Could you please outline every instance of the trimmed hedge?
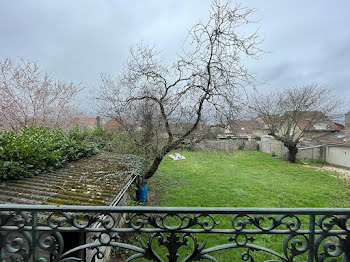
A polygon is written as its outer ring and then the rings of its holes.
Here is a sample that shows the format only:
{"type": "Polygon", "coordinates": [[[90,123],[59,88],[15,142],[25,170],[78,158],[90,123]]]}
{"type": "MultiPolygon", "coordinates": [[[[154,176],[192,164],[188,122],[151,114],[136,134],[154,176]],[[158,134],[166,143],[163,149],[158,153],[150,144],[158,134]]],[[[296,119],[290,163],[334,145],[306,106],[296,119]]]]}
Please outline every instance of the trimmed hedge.
{"type": "Polygon", "coordinates": [[[49,171],[61,166],[68,161],[77,160],[83,157],[90,156],[98,152],[103,149],[104,145],[97,143],[94,138],[100,135],[98,130],[83,130],[76,128],[67,132],[60,129],[52,129],[48,127],[36,127],[32,126],[22,130],[6,132],[0,132],[0,181],[4,181],[10,179],[19,179],[37,174],[44,171],[49,171]]]}

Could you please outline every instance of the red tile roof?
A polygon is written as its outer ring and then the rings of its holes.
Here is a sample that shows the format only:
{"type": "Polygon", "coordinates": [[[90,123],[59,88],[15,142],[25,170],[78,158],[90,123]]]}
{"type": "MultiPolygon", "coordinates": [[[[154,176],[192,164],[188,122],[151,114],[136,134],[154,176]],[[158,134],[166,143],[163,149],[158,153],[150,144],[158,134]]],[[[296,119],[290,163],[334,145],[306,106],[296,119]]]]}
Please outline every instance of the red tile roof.
{"type": "Polygon", "coordinates": [[[78,118],[73,122],[80,127],[85,128],[92,128],[90,129],[96,128],[97,124],[97,122],[96,118],[78,118]]]}
{"type": "Polygon", "coordinates": [[[118,129],[119,125],[120,127],[120,121],[122,120],[118,119],[119,120],[115,119],[112,119],[108,121],[107,122],[104,126],[107,131],[112,131],[118,129]]]}

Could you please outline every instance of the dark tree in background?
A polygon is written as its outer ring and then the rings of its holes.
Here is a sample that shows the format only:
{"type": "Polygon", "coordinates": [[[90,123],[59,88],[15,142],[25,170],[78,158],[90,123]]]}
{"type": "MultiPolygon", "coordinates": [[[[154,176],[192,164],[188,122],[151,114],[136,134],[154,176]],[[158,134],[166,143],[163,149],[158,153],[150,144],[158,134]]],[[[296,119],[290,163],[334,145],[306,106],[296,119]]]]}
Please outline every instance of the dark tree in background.
{"type": "Polygon", "coordinates": [[[104,114],[125,120],[130,125],[145,131],[139,140],[145,148],[151,148],[155,151],[151,158],[151,163],[146,175],[146,179],[152,177],[166,154],[177,147],[197,129],[204,120],[212,120],[232,115],[232,111],[244,93],[245,88],[254,84],[254,77],[249,73],[244,65],[243,58],[257,58],[260,50],[259,45],[261,41],[256,31],[251,31],[249,18],[254,10],[237,5],[232,6],[230,1],[223,3],[213,1],[210,8],[209,20],[200,22],[192,27],[184,43],[182,52],[175,63],[169,64],[167,59],[154,47],[140,44],[130,49],[130,55],[125,70],[116,76],[102,75],[101,90],[96,98],[99,102],[100,110],[104,114]],[[187,124],[180,134],[175,135],[172,126],[177,123],[187,124]],[[141,114],[135,113],[141,110],[141,114]],[[163,138],[163,142],[159,142],[163,138]]]}
{"type": "Polygon", "coordinates": [[[263,93],[256,93],[251,99],[250,107],[257,116],[262,120],[272,136],[283,143],[285,147],[289,149],[289,155],[288,160],[294,163],[296,159],[296,155],[298,151],[297,145],[301,142],[304,137],[305,133],[314,128],[314,125],[321,123],[327,124],[332,122],[331,119],[336,119],[344,115],[341,111],[344,104],[340,98],[334,96],[332,89],[326,86],[315,83],[306,85],[286,88],[263,93]]]}

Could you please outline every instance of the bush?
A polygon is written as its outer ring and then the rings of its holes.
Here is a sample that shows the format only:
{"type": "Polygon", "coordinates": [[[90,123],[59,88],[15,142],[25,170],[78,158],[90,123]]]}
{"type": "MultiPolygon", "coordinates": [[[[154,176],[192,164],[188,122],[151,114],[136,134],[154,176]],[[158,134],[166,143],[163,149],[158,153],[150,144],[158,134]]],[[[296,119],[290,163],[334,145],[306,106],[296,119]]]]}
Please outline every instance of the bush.
{"type": "Polygon", "coordinates": [[[142,156],[144,157],[143,153],[143,147],[136,142],[132,137],[133,134],[136,136],[140,135],[136,132],[134,133],[129,133],[125,131],[117,131],[119,132],[114,132],[110,133],[110,139],[112,150],[113,151],[120,154],[132,154],[142,156]]]}
{"type": "Polygon", "coordinates": [[[7,132],[0,132],[0,181],[11,179],[19,179],[37,174],[43,171],[50,171],[55,168],[62,166],[66,162],[79,159],[83,157],[90,156],[97,153],[99,150],[103,149],[103,145],[94,142],[92,137],[96,137],[95,131],[87,130],[81,130],[76,128],[68,132],[58,129],[51,129],[47,127],[36,127],[32,126],[22,130],[7,132]]]}

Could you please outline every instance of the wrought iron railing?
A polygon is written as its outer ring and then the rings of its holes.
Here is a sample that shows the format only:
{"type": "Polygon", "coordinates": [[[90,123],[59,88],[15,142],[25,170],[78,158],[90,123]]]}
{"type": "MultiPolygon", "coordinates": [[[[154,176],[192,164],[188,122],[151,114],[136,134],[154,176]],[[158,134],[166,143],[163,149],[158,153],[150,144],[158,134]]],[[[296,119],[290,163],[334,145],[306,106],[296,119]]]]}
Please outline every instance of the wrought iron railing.
{"type": "Polygon", "coordinates": [[[297,208],[293,209],[257,208],[203,208],[157,207],[98,207],[76,206],[44,206],[0,205],[0,261],[98,261],[104,258],[110,247],[126,250],[124,256],[128,255],[127,262],[139,258],[156,261],[193,261],[203,260],[222,261],[350,261],[350,209],[297,208]],[[78,241],[74,247],[67,245],[73,241],[78,241]],[[130,234],[137,236],[131,239],[124,236],[130,234]],[[224,256],[219,255],[223,252],[224,256]]]}

